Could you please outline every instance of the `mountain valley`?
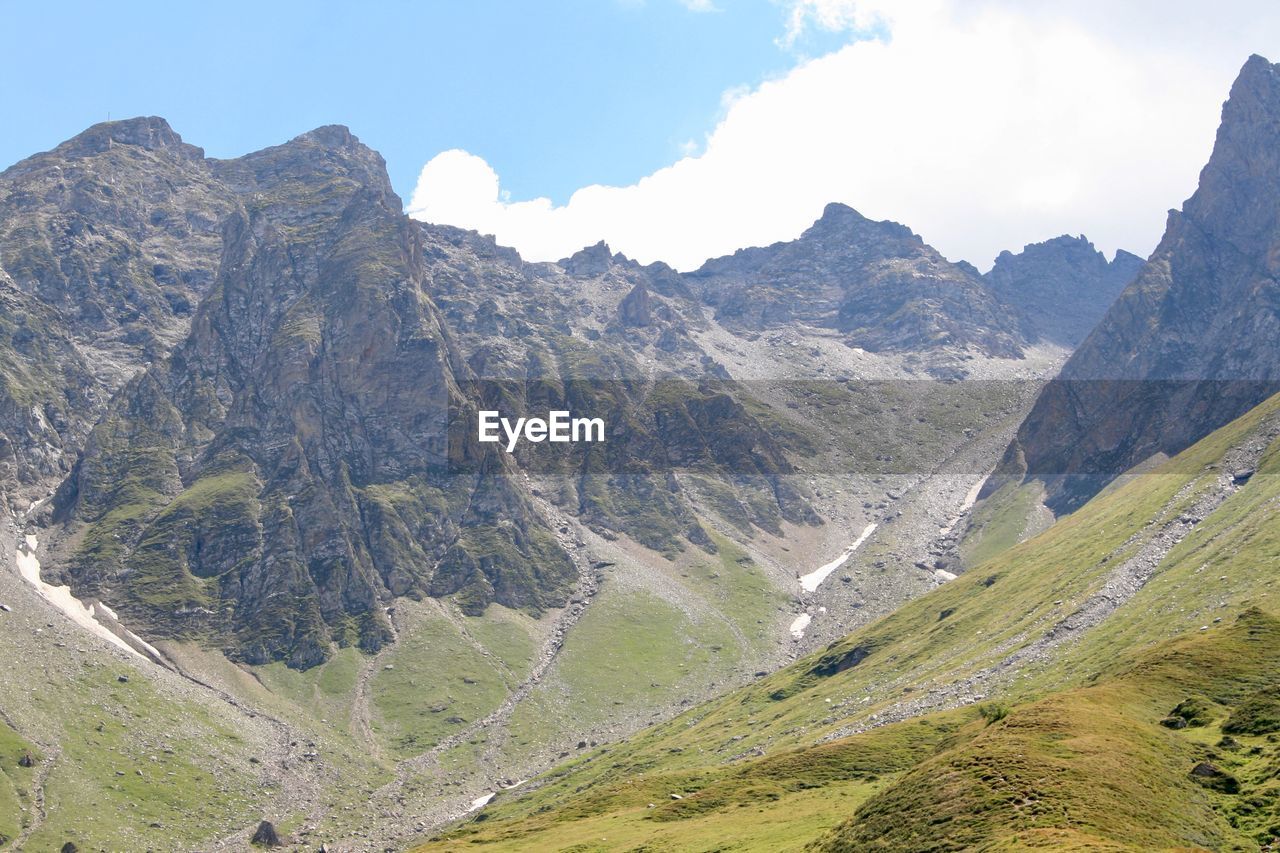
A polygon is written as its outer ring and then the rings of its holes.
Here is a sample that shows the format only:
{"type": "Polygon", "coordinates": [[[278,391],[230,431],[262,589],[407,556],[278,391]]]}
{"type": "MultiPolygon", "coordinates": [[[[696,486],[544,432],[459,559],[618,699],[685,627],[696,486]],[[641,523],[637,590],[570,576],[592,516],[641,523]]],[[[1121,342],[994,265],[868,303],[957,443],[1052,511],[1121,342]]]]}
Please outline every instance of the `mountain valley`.
{"type": "Polygon", "coordinates": [[[0,848],[244,850],[264,820],[295,849],[717,849],[731,825],[741,850],[1268,849],[1280,838],[1280,752],[1275,748],[1278,524],[1275,248],[1280,242],[1280,68],[1253,56],[1232,88],[1212,158],[1151,259],[1102,254],[1084,237],[1061,236],[1001,254],[988,272],[945,257],[908,228],[833,202],[798,238],[709,260],[692,272],[632,260],[599,242],[555,263],[528,261],[487,235],[407,217],[379,154],[333,125],[236,159],[209,159],[157,117],[104,123],[0,173],[0,555],[0,693],[0,848]],[[476,434],[480,410],[515,418],[561,410],[604,421],[603,442],[490,444],[476,434]]]}

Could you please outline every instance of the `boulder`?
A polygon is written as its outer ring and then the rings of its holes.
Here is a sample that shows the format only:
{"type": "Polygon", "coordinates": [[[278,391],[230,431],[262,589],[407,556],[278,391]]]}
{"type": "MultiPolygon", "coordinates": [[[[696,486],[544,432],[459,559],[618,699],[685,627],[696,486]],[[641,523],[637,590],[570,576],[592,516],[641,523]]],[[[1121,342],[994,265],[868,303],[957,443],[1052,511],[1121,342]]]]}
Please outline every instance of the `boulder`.
{"type": "Polygon", "coordinates": [[[278,847],[283,844],[272,822],[263,819],[251,839],[252,844],[269,847],[278,847]]]}

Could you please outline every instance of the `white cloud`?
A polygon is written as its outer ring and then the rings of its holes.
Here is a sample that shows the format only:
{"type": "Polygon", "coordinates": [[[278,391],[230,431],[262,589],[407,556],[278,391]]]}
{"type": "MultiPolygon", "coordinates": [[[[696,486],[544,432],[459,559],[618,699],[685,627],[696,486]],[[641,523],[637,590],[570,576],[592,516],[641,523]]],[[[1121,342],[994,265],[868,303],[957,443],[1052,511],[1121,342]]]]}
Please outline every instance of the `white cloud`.
{"type": "Polygon", "coordinates": [[[714,4],[713,0],[680,0],[681,5],[694,12],[706,12],[719,11],[718,7],[714,4]]]}
{"type": "MultiPolygon", "coordinates": [[[[881,0],[861,0],[855,3],[848,0],[793,0],[789,4],[785,33],[779,41],[782,46],[791,46],[813,27],[826,32],[869,32],[880,26],[889,25],[902,4],[895,4],[890,0],[887,4],[881,0]]],[[[931,7],[929,0],[918,0],[931,7]]]]}
{"type": "Polygon", "coordinates": [[[1069,4],[960,0],[797,0],[788,34],[810,27],[854,31],[882,25],[892,31],[889,40],[856,42],[748,91],[726,96],[722,120],[692,154],[626,187],[582,187],[561,207],[545,199],[511,202],[501,193],[499,177],[482,159],[460,151],[443,152],[425,165],[408,208],[416,218],[480,229],[536,260],[558,259],[600,239],[640,261],[664,260],[686,270],[713,256],[798,235],[830,201],[844,201],[869,216],[903,221],[949,256],[987,266],[999,251],[1064,233],[1085,233],[1105,250],[1151,251],[1163,228],[1165,211],[1188,197],[1212,145],[1220,107],[1235,73],[1250,52],[1280,54],[1280,8],[1270,2],[1200,3],[1188,0],[1118,4],[1089,0],[1069,4]]]}

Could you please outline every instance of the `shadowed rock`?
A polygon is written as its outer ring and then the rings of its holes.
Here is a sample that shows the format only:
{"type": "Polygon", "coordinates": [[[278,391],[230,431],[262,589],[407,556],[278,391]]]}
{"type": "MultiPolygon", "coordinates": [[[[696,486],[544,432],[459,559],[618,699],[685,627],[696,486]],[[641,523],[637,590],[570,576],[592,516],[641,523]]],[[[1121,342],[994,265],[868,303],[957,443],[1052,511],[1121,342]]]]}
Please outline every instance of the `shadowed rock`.
{"type": "Polygon", "coordinates": [[[272,822],[263,820],[257,828],[251,840],[252,844],[269,847],[278,847],[283,844],[272,822]]]}

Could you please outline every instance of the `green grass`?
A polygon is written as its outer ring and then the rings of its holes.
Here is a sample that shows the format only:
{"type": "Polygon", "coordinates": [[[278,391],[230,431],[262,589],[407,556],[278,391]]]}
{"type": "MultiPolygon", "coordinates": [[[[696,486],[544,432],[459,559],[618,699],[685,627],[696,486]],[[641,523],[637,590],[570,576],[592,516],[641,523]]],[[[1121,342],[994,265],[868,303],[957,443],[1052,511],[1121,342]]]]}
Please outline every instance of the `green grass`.
{"type": "Polygon", "coordinates": [[[746,660],[774,640],[767,627],[775,621],[782,596],[773,588],[760,567],[747,561],[745,553],[726,539],[716,537],[719,552],[713,557],[691,550],[675,565],[647,566],[645,572],[661,573],[649,586],[607,577],[594,601],[570,633],[546,677],[515,710],[508,728],[510,737],[505,749],[516,759],[563,741],[573,742],[619,718],[645,718],[668,703],[734,677],[746,660]]]}
{"type": "Polygon", "coordinates": [[[778,609],[789,601],[789,597],[772,582],[764,570],[750,558],[746,551],[727,537],[711,531],[710,536],[718,551],[711,558],[699,552],[691,556],[691,564],[685,572],[692,586],[710,602],[718,614],[733,623],[744,637],[748,648],[742,651],[762,652],[776,639],[772,624],[777,621],[778,609]]]}
{"type": "Polygon", "coordinates": [[[366,657],[354,647],[339,649],[325,664],[306,670],[290,668],[281,662],[255,667],[254,672],[269,691],[290,701],[297,707],[303,709],[315,720],[326,719],[333,724],[345,725],[350,712],[358,673],[366,657]]]}
{"type": "Polygon", "coordinates": [[[984,563],[1019,543],[1023,538],[1038,503],[1040,487],[1034,484],[1009,484],[999,490],[974,509],[960,546],[961,554],[965,565],[972,566],[984,563]]]}
{"type": "Polygon", "coordinates": [[[436,608],[400,602],[401,611],[411,616],[397,646],[382,657],[384,668],[376,672],[370,684],[374,708],[373,729],[390,754],[403,758],[417,755],[496,709],[528,668],[534,652],[534,641],[527,633],[521,639],[519,623],[484,625],[485,617],[464,620],[461,625],[436,608]],[[481,636],[493,645],[483,646],[481,636]],[[471,634],[473,627],[479,627],[478,634],[471,634]]]}
{"type": "Polygon", "coordinates": [[[1201,788],[1189,773],[1202,760],[1222,761],[1193,736],[1163,728],[1158,721],[1187,692],[1204,692],[1231,701],[1242,686],[1270,678],[1280,667],[1280,621],[1253,609],[1217,632],[1180,638],[1130,660],[1123,674],[1091,687],[1061,692],[1016,708],[962,744],[919,764],[859,809],[852,818],[825,839],[820,850],[964,850],[995,842],[1026,844],[1050,831],[1052,837],[1113,843],[1140,850],[1196,846],[1211,849],[1248,849],[1257,839],[1242,837],[1227,818],[1228,801],[1201,788]]]}
{"type": "Polygon", "coordinates": [[[5,724],[0,722],[0,848],[17,837],[26,824],[27,819],[23,809],[29,809],[33,803],[31,786],[35,768],[23,768],[20,763],[29,754],[38,762],[44,760],[40,751],[5,724]]]}
{"type": "MultiPolygon", "coordinates": [[[[880,788],[827,843],[832,849],[861,849],[874,838],[910,839],[891,849],[1145,849],[1180,846],[1254,850],[1269,821],[1272,749],[1265,747],[1236,776],[1247,793],[1228,803],[1223,793],[1195,783],[1188,771],[1207,754],[1200,736],[1218,736],[1227,713],[1279,669],[1276,621],[1249,603],[1267,604],[1280,572],[1276,509],[1280,504],[1279,450],[1271,448],[1254,478],[1172,551],[1150,582],[1108,620],[982,701],[1003,706],[1004,716],[964,709],[971,722],[950,746],[880,788]],[[1216,708],[1207,727],[1174,730],[1159,725],[1172,708],[1201,695],[1216,708]],[[912,847],[937,836],[954,839],[953,846],[912,847]]],[[[1035,640],[1101,587],[1112,568],[1139,547],[1125,542],[1152,520],[1176,517],[1218,477],[1213,465],[1265,415],[1280,408],[1279,397],[1197,444],[1168,464],[1105,493],[1031,540],[1004,550],[965,575],[786,669],[607,748],[583,754],[546,775],[540,788],[489,808],[467,843],[527,841],[549,823],[574,825],[581,791],[609,789],[645,774],[716,774],[729,762],[813,745],[851,725],[871,725],[898,702],[951,683],[1000,661],[1013,650],[1035,640]]],[[[751,837],[756,817],[722,823],[730,838],[751,837]]],[[[632,836],[640,844],[655,836],[638,822],[632,836]]],[[[622,812],[608,812],[590,821],[617,820],[622,812]]],[[[780,804],[768,820],[786,818],[780,804]]],[[[564,827],[548,838],[569,838],[564,827]]]]}
{"type": "Polygon", "coordinates": [[[537,623],[525,613],[494,604],[489,606],[481,617],[464,617],[465,630],[499,660],[503,666],[519,679],[527,677],[537,657],[538,648],[534,638],[537,631],[537,623]]]}
{"type": "Polygon", "coordinates": [[[1229,699],[1280,670],[1280,620],[1252,609],[1220,630],[1172,640],[1127,662],[1116,678],[1009,708],[996,717],[971,707],[933,714],[817,746],[732,763],[679,770],[637,767],[607,782],[582,786],[574,768],[609,758],[587,756],[545,777],[544,787],[530,796],[494,801],[481,818],[462,825],[421,850],[452,850],[601,849],[706,850],[713,840],[737,850],[803,849],[832,851],[1014,849],[1149,850],[1193,847],[1250,850],[1270,839],[1270,821],[1280,821],[1274,763],[1280,760],[1280,746],[1254,737],[1230,756],[1208,745],[1207,730],[1170,731],[1158,723],[1169,706],[1190,689],[1229,699]],[[1226,795],[1198,784],[1189,771],[1202,761],[1212,761],[1239,780],[1241,794],[1226,795]]]}
{"type": "Polygon", "coordinates": [[[723,767],[684,771],[641,771],[609,784],[570,792],[557,780],[551,785],[567,794],[564,806],[558,810],[530,809],[523,799],[497,800],[486,811],[492,817],[466,824],[425,849],[561,850],[587,844],[585,849],[708,850],[732,838],[735,850],[798,850],[878,790],[883,776],[899,772],[926,758],[951,739],[961,723],[958,714],[914,722],[834,743],[723,767]]]}
{"type": "Polygon", "coordinates": [[[588,727],[606,720],[615,707],[642,707],[685,692],[715,667],[717,654],[733,641],[729,630],[721,624],[700,624],[678,607],[644,590],[629,590],[620,595],[600,595],[567,638],[555,673],[566,687],[565,696],[572,703],[569,712],[575,722],[588,727]]]}
{"type": "Polygon", "coordinates": [[[67,702],[58,691],[32,699],[63,727],[59,742],[61,753],[45,787],[47,819],[27,845],[32,850],[58,849],[68,839],[85,849],[144,849],[154,847],[173,849],[201,843],[220,827],[235,825],[258,813],[271,793],[258,788],[256,768],[247,761],[247,744],[236,731],[220,723],[198,706],[162,698],[140,677],[121,684],[109,667],[86,672],[66,685],[73,693],[93,699],[67,702]]]}

